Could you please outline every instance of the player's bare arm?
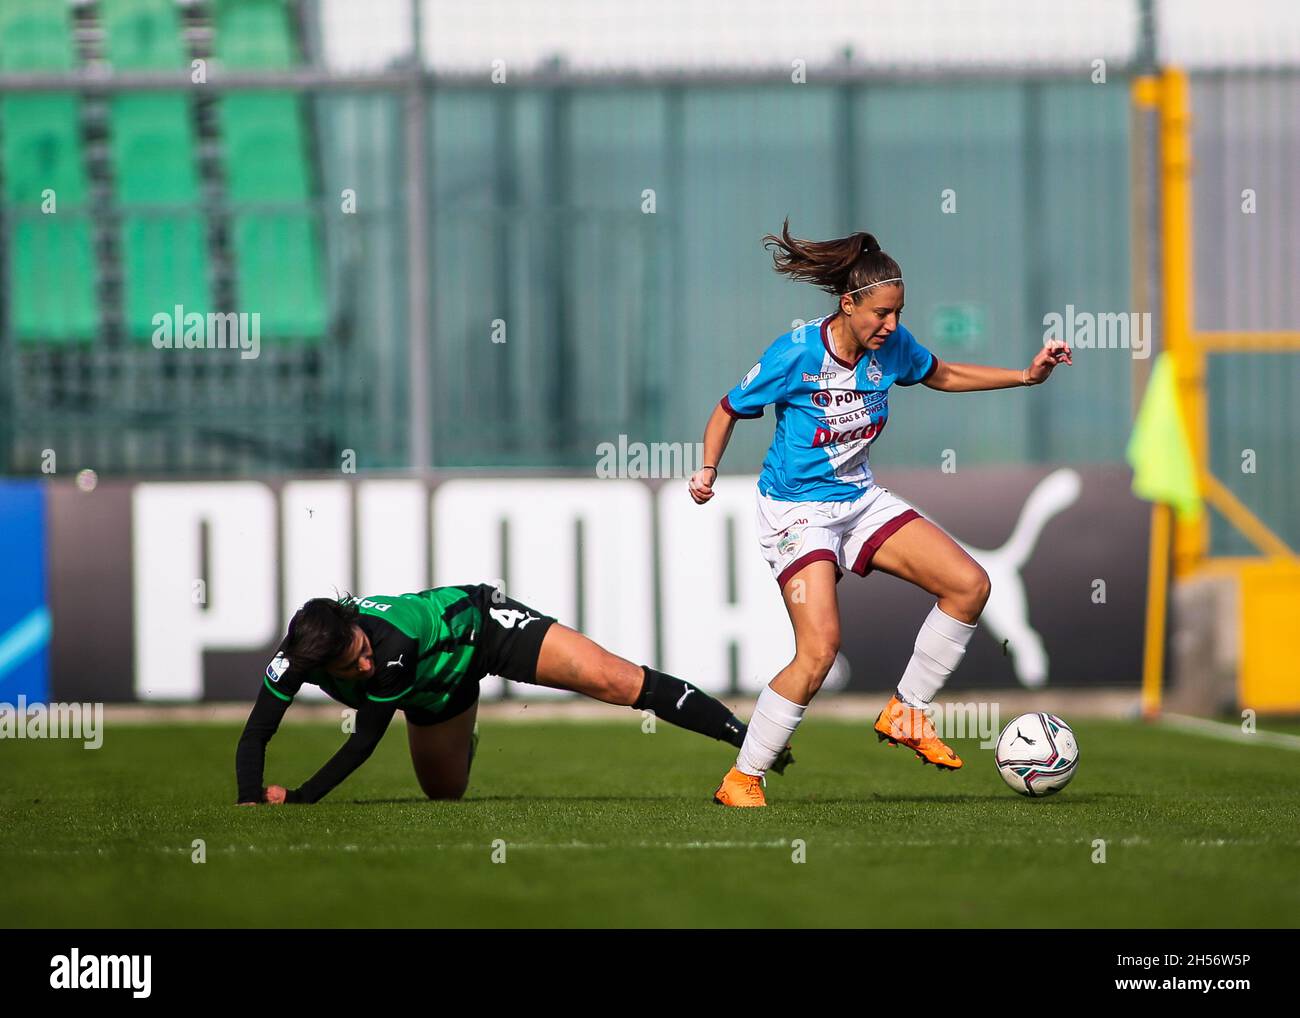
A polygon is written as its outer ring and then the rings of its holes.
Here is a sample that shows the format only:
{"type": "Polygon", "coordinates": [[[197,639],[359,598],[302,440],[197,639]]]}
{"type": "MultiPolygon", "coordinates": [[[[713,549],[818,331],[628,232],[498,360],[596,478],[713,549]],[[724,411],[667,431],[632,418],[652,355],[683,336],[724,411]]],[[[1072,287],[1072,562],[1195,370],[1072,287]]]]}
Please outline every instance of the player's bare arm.
{"type": "Polygon", "coordinates": [[[688,486],[691,496],[697,504],[703,504],[713,498],[713,486],[716,481],[721,461],[734,429],[736,418],[727,411],[721,402],[714,409],[706,425],[703,442],[703,452],[704,464],[689,479],[688,486]]]}
{"type": "Polygon", "coordinates": [[[973,364],[945,362],[936,357],[936,370],[923,384],[932,389],[945,392],[985,391],[1042,384],[1049,379],[1054,368],[1062,364],[1072,367],[1072,352],[1067,343],[1048,344],[1038,351],[1030,365],[1020,370],[973,364]]]}

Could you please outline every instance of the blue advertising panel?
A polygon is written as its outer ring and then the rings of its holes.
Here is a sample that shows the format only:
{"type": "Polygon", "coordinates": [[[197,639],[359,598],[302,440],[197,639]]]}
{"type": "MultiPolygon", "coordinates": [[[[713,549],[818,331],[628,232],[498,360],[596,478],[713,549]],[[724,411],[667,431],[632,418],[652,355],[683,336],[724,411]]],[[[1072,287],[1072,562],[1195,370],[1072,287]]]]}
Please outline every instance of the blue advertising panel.
{"type": "Polygon", "coordinates": [[[46,595],[45,487],[41,482],[0,480],[0,560],[3,564],[4,582],[0,584],[0,702],[15,703],[20,695],[29,702],[46,702],[48,698],[49,649],[51,624],[46,595]]]}

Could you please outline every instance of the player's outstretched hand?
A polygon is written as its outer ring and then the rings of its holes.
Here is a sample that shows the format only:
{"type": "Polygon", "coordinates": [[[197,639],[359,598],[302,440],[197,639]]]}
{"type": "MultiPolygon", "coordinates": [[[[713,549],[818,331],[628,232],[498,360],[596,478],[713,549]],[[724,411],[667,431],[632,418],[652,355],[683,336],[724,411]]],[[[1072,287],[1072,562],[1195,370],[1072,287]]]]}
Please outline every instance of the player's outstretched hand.
{"type": "Polygon", "coordinates": [[[712,498],[714,493],[712,487],[717,475],[717,469],[711,466],[706,466],[695,472],[689,480],[688,485],[691,497],[698,504],[703,504],[712,498]]]}
{"type": "Polygon", "coordinates": [[[1072,352],[1068,344],[1063,342],[1053,342],[1040,349],[1031,364],[1026,370],[1026,377],[1031,384],[1040,384],[1046,381],[1056,366],[1063,363],[1068,366],[1072,366],[1072,352]]]}
{"type": "Polygon", "coordinates": [[[266,793],[266,803],[274,805],[279,805],[285,803],[287,795],[286,789],[282,786],[272,785],[267,788],[266,793]]]}

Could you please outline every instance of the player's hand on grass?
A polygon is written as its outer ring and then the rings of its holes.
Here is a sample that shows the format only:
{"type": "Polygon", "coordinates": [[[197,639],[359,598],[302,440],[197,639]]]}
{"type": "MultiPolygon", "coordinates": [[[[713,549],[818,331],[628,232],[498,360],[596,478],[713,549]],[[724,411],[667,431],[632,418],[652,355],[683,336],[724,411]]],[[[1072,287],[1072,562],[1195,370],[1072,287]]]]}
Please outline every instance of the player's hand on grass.
{"type": "Polygon", "coordinates": [[[712,466],[705,466],[693,474],[688,483],[690,494],[693,500],[698,504],[702,504],[714,497],[712,487],[717,477],[717,468],[712,466]]]}
{"type": "Polygon", "coordinates": [[[287,793],[285,788],[281,786],[273,785],[267,788],[265,800],[268,804],[278,805],[286,803],[287,793]]]}
{"type": "Polygon", "coordinates": [[[1030,384],[1040,384],[1046,381],[1056,366],[1063,363],[1068,366],[1072,366],[1072,350],[1066,342],[1052,342],[1040,349],[1034,359],[1025,371],[1026,381],[1030,384]]]}

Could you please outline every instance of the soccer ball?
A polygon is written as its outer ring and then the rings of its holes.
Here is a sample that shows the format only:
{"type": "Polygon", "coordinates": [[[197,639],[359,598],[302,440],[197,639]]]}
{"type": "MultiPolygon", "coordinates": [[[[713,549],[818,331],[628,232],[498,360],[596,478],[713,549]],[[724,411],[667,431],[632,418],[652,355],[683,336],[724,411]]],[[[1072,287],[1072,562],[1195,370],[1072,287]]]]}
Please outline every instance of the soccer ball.
{"type": "Polygon", "coordinates": [[[1031,713],[1018,716],[1006,725],[998,739],[995,755],[995,764],[1003,780],[1016,792],[1032,797],[1046,796],[1058,792],[1070,782],[1076,771],[1079,751],[1073,731],[1060,717],[1046,713],[1031,713]]]}

